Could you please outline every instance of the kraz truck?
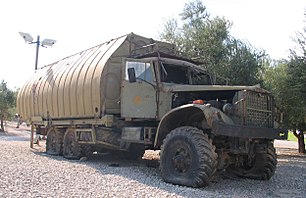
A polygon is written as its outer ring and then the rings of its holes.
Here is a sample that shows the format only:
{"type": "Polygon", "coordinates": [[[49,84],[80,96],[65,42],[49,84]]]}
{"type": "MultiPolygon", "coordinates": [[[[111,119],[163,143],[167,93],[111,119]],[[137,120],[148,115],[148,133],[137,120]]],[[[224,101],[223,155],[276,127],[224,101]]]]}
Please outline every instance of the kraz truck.
{"type": "Polygon", "coordinates": [[[19,92],[17,100],[18,113],[34,127],[37,134],[47,135],[46,152],[51,155],[61,155],[68,159],[79,159],[84,156],[89,156],[94,152],[114,152],[131,159],[141,158],[146,149],[160,150],[160,164],[161,176],[165,182],[192,187],[202,187],[208,185],[213,177],[219,171],[229,171],[237,176],[263,180],[269,180],[275,172],[277,162],[277,158],[273,144],[274,139],[285,139],[288,133],[279,128],[279,117],[277,113],[273,98],[269,92],[257,86],[238,86],[216,85],[214,77],[205,69],[192,60],[177,55],[173,45],[140,36],[130,33],[70,56],[39,69],[35,74],[22,88],[19,92]]]}

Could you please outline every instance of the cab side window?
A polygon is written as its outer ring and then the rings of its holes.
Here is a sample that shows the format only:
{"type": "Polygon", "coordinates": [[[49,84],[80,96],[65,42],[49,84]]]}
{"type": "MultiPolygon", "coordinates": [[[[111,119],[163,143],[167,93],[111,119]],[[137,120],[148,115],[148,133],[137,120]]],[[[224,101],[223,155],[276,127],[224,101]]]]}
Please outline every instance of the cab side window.
{"type": "Polygon", "coordinates": [[[153,76],[152,67],[150,63],[137,62],[133,62],[130,61],[126,62],[126,80],[128,80],[128,72],[127,72],[129,68],[134,68],[135,72],[135,74],[136,78],[146,80],[144,81],[152,82],[153,80],[153,76]]]}

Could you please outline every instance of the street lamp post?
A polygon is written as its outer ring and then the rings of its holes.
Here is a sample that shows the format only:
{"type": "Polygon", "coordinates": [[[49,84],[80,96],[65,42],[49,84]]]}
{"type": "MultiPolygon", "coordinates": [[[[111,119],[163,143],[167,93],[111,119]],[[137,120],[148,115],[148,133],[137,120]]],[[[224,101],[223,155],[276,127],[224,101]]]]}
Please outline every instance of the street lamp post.
{"type": "MultiPolygon", "coordinates": [[[[40,41],[40,37],[38,34],[37,39],[34,43],[33,41],[33,37],[30,34],[21,32],[18,33],[22,36],[26,43],[31,44],[36,44],[36,49],[35,66],[35,72],[37,69],[38,65],[39,47],[50,47],[57,41],[50,39],[45,39],[42,41],[40,41]]],[[[31,129],[30,144],[30,148],[33,148],[34,146],[34,126],[32,122],[31,124],[31,129]]]]}
{"type": "Polygon", "coordinates": [[[35,70],[37,70],[38,64],[39,47],[41,46],[42,47],[49,47],[47,46],[51,47],[54,43],[55,45],[56,40],[50,39],[45,39],[42,41],[40,41],[40,37],[38,34],[37,39],[36,41],[33,41],[33,37],[30,34],[26,33],[20,32],[18,33],[22,36],[26,43],[31,44],[36,44],[36,49],[35,66],[35,70]]]}
{"type": "Polygon", "coordinates": [[[40,41],[40,37],[38,34],[36,44],[36,51],[35,66],[35,70],[37,70],[38,64],[38,57],[39,51],[40,41]]]}

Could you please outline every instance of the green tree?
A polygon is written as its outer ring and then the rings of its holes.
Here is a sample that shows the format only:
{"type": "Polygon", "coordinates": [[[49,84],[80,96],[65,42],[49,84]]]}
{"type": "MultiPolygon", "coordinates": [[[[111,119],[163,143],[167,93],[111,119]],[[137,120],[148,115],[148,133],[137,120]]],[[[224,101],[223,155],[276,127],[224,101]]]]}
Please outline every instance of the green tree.
{"type": "MultiPolygon", "coordinates": [[[[306,153],[305,149],[304,134],[306,130],[306,41],[305,37],[306,33],[306,26],[303,32],[297,33],[295,41],[299,47],[299,51],[292,50],[288,60],[283,60],[278,62],[274,67],[270,67],[266,69],[264,76],[264,83],[267,88],[271,90],[276,99],[277,104],[285,114],[284,118],[284,122],[287,127],[293,131],[294,135],[298,138],[299,150],[300,153],[306,153]]],[[[306,17],[306,11],[305,14],[306,17]]]]}
{"type": "Polygon", "coordinates": [[[265,62],[267,58],[267,56],[264,51],[260,51],[256,49],[250,44],[234,38],[228,39],[228,42],[226,43],[228,51],[227,54],[228,60],[228,64],[226,76],[228,77],[233,84],[243,85],[247,85],[262,84],[263,82],[262,78],[264,67],[265,62]]]}
{"type": "MultiPolygon", "coordinates": [[[[290,89],[289,89],[292,95],[291,100],[291,105],[288,105],[289,117],[289,122],[290,126],[293,130],[294,135],[298,138],[299,146],[299,153],[306,153],[304,138],[304,133],[306,130],[306,25],[303,29],[303,32],[298,32],[296,35],[295,42],[297,43],[299,51],[295,50],[290,50],[291,52],[290,59],[288,65],[288,75],[287,82],[290,89]]],[[[306,19],[306,9],[304,13],[306,19]]]]}
{"type": "Polygon", "coordinates": [[[262,58],[264,57],[264,53],[255,49],[249,44],[243,42],[230,36],[229,30],[232,25],[229,21],[224,18],[218,17],[211,18],[201,0],[196,0],[185,4],[183,11],[180,15],[181,20],[171,19],[166,22],[160,36],[161,39],[174,44],[181,55],[191,58],[203,63],[204,66],[212,72],[226,79],[230,79],[230,84],[236,84],[253,85],[261,82],[262,58]]]}
{"type": "Polygon", "coordinates": [[[305,149],[304,134],[306,130],[306,58],[305,54],[302,56],[298,56],[295,54],[293,54],[288,64],[288,76],[287,81],[290,94],[291,96],[289,100],[290,104],[287,109],[289,120],[290,127],[293,131],[294,135],[298,138],[299,146],[299,153],[306,153],[305,149]]]}
{"type": "Polygon", "coordinates": [[[284,119],[283,121],[285,126],[293,131],[294,135],[298,138],[299,150],[300,153],[305,153],[304,131],[306,131],[306,114],[305,85],[306,80],[305,69],[306,71],[305,62],[299,57],[291,56],[290,60],[286,60],[278,61],[275,66],[271,66],[267,68],[264,74],[264,85],[267,89],[271,91],[275,97],[276,103],[281,110],[284,114],[284,119]]]}
{"type": "MultiPolygon", "coordinates": [[[[263,77],[263,81],[264,87],[272,92],[274,97],[275,97],[276,103],[278,107],[282,107],[282,110],[287,109],[286,105],[287,105],[285,98],[290,98],[289,88],[287,83],[288,73],[287,75],[288,65],[288,61],[286,60],[280,60],[273,64],[269,61],[266,65],[266,68],[263,77]]],[[[288,121],[287,124],[288,126],[288,121]]]]}
{"type": "Polygon", "coordinates": [[[0,131],[3,132],[4,132],[4,125],[3,123],[5,118],[8,116],[10,108],[12,108],[15,104],[16,98],[14,92],[7,87],[7,83],[2,80],[2,81],[0,85],[0,118],[1,122],[0,124],[1,126],[0,131]]]}

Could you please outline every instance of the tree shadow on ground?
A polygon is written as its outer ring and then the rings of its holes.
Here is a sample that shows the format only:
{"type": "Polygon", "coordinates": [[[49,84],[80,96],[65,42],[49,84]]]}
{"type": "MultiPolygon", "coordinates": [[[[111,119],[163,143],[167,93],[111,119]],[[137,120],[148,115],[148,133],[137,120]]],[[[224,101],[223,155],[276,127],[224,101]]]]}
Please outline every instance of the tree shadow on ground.
{"type": "Polygon", "coordinates": [[[298,149],[294,148],[278,148],[276,149],[278,158],[279,159],[296,158],[300,158],[305,160],[305,164],[306,162],[306,154],[300,153],[299,154],[298,149]]]}

